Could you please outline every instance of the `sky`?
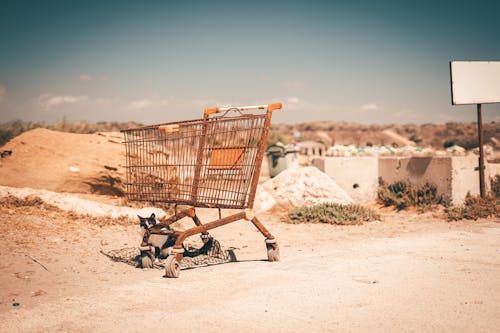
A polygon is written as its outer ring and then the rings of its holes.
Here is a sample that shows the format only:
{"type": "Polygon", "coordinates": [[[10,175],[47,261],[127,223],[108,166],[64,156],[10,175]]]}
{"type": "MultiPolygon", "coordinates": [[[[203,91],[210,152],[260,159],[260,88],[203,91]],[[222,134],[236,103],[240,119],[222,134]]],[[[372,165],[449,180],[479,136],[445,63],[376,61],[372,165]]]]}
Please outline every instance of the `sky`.
{"type": "MultiPolygon", "coordinates": [[[[61,120],[112,121],[137,121],[147,124],[200,118],[205,107],[265,104],[282,101],[284,108],[274,114],[273,122],[334,121],[350,121],[364,123],[441,123],[453,121],[474,121],[476,117],[475,105],[451,106],[449,60],[500,60],[500,1],[262,1],[21,1],[0,1],[0,122],[16,120],[56,122],[61,120]]],[[[484,121],[500,121],[500,104],[483,105],[484,121]]]]}

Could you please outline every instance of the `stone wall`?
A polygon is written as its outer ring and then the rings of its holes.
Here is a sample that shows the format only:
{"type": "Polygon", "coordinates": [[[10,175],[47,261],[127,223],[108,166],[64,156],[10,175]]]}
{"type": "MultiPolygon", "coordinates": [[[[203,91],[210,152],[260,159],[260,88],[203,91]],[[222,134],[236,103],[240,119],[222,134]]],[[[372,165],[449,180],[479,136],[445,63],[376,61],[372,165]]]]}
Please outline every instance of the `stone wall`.
{"type": "MultiPolygon", "coordinates": [[[[326,173],[356,201],[361,202],[373,201],[377,199],[377,191],[379,177],[386,183],[391,183],[401,180],[407,180],[416,185],[421,185],[427,182],[435,184],[439,193],[449,197],[454,205],[462,203],[467,193],[479,194],[478,156],[450,156],[448,157],[328,157],[314,159],[312,164],[326,173]]],[[[500,172],[500,164],[486,164],[485,178],[486,190],[490,190],[490,179],[500,172]]]]}
{"type": "Polygon", "coordinates": [[[312,161],[312,164],[327,174],[357,202],[368,202],[377,199],[378,179],[379,172],[378,157],[370,157],[333,157],[317,158],[312,161]]]}

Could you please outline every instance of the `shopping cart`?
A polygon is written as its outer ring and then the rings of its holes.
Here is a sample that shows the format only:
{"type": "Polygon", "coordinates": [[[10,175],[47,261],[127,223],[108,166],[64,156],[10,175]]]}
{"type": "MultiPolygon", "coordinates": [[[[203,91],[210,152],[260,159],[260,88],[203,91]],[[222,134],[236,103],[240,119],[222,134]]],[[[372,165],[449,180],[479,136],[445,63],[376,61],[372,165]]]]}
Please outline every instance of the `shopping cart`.
{"type": "Polygon", "coordinates": [[[140,247],[142,267],[152,267],[155,256],[155,248],[150,241],[150,235],[166,235],[170,240],[160,252],[166,257],[165,268],[166,277],[178,277],[184,252],[183,242],[189,237],[200,233],[205,245],[212,240],[207,231],[240,220],[251,221],[264,236],[269,261],[279,261],[279,249],[276,240],[255,215],[253,206],[271,118],[273,111],[282,108],[281,103],[265,105],[238,107],[214,108],[205,109],[203,119],[168,123],[124,130],[126,153],[126,192],[128,200],[175,204],[175,214],[155,225],[147,227],[140,247]],[[219,209],[219,219],[203,224],[196,214],[196,207],[219,209]],[[185,217],[190,217],[196,226],[184,231],[173,230],[169,225],[185,217]],[[222,218],[220,209],[241,209],[238,213],[222,218]],[[176,206],[187,205],[188,207],[178,211],[176,206]],[[258,111],[252,115],[247,111],[258,111]]]}

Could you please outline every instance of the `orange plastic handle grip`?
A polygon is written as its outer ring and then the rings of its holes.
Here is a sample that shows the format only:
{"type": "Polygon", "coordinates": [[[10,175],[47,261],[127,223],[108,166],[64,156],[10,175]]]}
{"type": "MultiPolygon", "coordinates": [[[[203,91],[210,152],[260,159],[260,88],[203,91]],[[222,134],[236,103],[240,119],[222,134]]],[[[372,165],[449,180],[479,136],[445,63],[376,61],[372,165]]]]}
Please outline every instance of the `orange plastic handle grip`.
{"type": "Polygon", "coordinates": [[[216,108],[206,108],[204,112],[205,115],[209,115],[214,114],[219,112],[219,108],[215,107],[216,108]]]}
{"type": "Polygon", "coordinates": [[[179,125],[177,124],[173,124],[175,125],[162,125],[158,127],[158,129],[160,132],[167,133],[171,133],[179,131],[179,125]]]}
{"type": "Polygon", "coordinates": [[[272,110],[282,109],[282,103],[276,103],[268,105],[268,111],[274,111],[272,110]]]}

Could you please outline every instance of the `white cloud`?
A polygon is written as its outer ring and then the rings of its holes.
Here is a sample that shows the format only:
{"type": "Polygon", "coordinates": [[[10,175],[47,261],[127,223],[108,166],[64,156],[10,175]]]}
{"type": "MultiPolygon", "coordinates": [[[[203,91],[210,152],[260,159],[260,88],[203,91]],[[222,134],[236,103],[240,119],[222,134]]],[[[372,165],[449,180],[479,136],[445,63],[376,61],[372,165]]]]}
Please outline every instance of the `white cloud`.
{"type": "Polygon", "coordinates": [[[375,111],[380,110],[379,106],[375,103],[368,103],[363,105],[359,108],[364,111],[375,111]]]}
{"type": "Polygon", "coordinates": [[[82,81],[91,81],[92,79],[92,77],[91,76],[86,74],[81,74],[83,75],[80,75],[79,79],[82,81]]]}
{"type": "Polygon", "coordinates": [[[6,96],[7,93],[6,90],[5,86],[1,85],[0,86],[0,102],[2,102],[6,96]]]}
{"type": "Polygon", "coordinates": [[[99,80],[104,81],[108,81],[110,78],[109,77],[105,75],[101,75],[99,78],[99,80]]]}
{"type": "Polygon", "coordinates": [[[141,100],[136,100],[131,102],[131,108],[135,109],[140,110],[147,108],[153,105],[153,101],[152,101],[149,99],[139,99],[141,100]]]}
{"type": "Polygon", "coordinates": [[[418,114],[411,110],[405,109],[394,113],[394,117],[399,119],[403,121],[416,121],[414,120],[418,119],[418,114]]]}
{"type": "Polygon", "coordinates": [[[82,102],[88,100],[88,96],[74,96],[68,95],[60,96],[56,96],[48,94],[44,94],[39,96],[39,101],[42,109],[47,111],[65,104],[73,104],[82,102]]]}
{"type": "Polygon", "coordinates": [[[305,85],[303,81],[299,80],[286,80],[288,81],[284,81],[282,85],[286,88],[295,89],[299,89],[303,87],[305,85]]]}
{"type": "Polygon", "coordinates": [[[288,97],[287,99],[287,103],[292,104],[298,104],[300,101],[300,99],[296,97],[288,97]]]}

